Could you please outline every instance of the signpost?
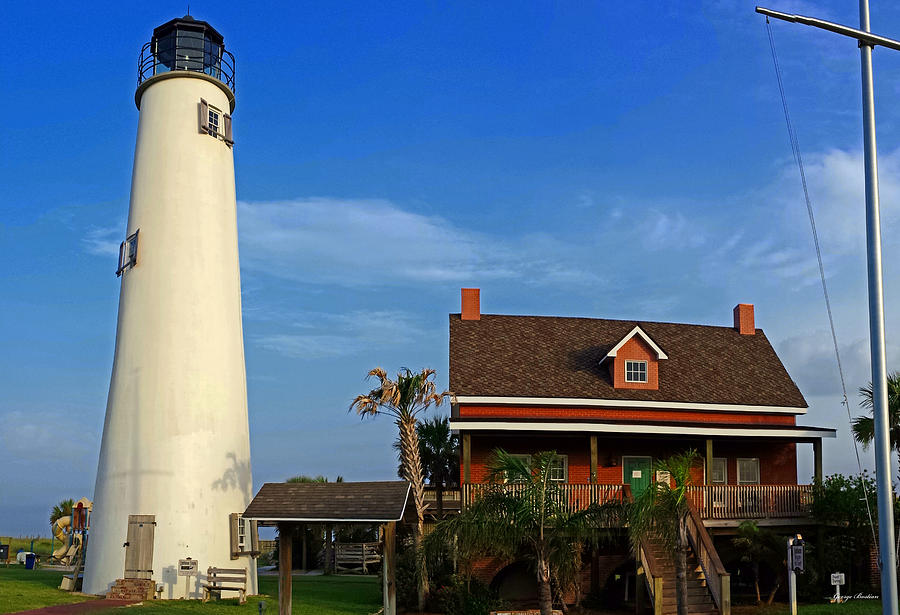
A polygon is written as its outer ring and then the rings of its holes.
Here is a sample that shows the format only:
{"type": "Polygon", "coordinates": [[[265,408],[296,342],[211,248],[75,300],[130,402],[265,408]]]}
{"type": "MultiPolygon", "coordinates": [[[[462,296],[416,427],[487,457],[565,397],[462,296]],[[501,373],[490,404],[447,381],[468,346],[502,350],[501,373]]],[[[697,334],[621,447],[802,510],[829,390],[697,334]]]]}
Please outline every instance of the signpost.
{"type": "Polygon", "coordinates": [[[841,603],[840,586],[845,584],[845,577],[844,573],[831,573],[831,584],[835,586],[834,602],[841,603]]]}
{"type": "Polygon", "coordinates": [[[179,559],[177,575],[180,576],[184,576],[186,579],[185,599],[189,599],[190,589],[190,577],[199,575],[199,571],[198,560],[194,560],[189,557],[185,559],[179,559]]]}
{"type": "Polygon", "coordinates": [[[801,535],[797,533],[796,537],[789,538],[787,542],[787,557],[789,584],[789,598],[791,615],[797,615],[797,584],[796,575],[804,572],[804,542],[801,535]]]}

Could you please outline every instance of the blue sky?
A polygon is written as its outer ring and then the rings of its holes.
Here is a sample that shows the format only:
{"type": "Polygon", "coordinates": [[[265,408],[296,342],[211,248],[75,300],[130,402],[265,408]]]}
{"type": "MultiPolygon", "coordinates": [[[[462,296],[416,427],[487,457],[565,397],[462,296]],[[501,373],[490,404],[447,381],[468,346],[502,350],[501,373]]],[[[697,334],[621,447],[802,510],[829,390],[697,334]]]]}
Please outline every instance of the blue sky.
{"type": "MultiPolygon", "coordinates": [[[[754,302],[758,319],[812,406],[802,423],[837,427],[842,437],[825,443],[826,472],[855,469],[799,181],[792,162],[765,30],[750,1],[683,3],[266,3],[192,2],[192,14],[217,26],[237,60],[235,154],[253,469],[256,484],[303,473],[372,480],[394,476],[393,425],[380,419],[363,423],[345,411],[370,367],[435,367],[442,386],[447,382],[447,314],[459,310],[459,287],[478,286],[487,313],[571,315],[729,325],[735,303],[754,302]]],[[[154,27],[186,11],[183,2],[78,4],[9,4],[0,23],[0,263],[0,534],[47,533],[46,514],[53,502],[92,493],[113,351],[118,293],[115,263],[127,211],[137,114],[133,101],[137,56],[154,27]]],[[[854,42],[804,26],[775,23],[776,41],[817,215],[851,395],[867,380],[868,361],[858,53],[854,42]]],[[[898,264],[900,260],[900,124],[895,102],[900,89],[900,54],[878,49],[875,56],[890,366],[900,370],[898,264]]],[[[856,3],[773,2],[771,7],[856,24],[856,3]]],[[[900,39],[900,5],[872,0],[873,28],[900,39]]],[[[811,451],[801,446],[800,477],[811,474],[811,451]]]]}

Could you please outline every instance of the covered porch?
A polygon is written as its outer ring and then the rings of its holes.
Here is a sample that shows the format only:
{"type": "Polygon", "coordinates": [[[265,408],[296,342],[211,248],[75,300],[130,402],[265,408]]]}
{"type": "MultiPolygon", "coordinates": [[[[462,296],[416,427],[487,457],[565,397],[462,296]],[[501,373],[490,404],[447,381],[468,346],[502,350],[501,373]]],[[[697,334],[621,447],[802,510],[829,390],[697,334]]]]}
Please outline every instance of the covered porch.
{"type": "Polygon", "coordinates": [[[263,526],[277,527],[279,534],[279,584],[279,615],[292,615],[292,538],[296,530],[311,524],[328,526],[347,525],[376,525],[380,527],[383,606],[383,615],[396,615],[396,526],[403,518],[409,497],[410,485],[406,481],[335,483],[265,483],[241,517],[263,526]]]}
{"type": "MultiPolygon", "coordinates": [[[[661,476],[653,474],[655,461],[692,448],[699,455],[689,494],[696,510],[706,526],[735,525],[746,519],[756,519],[762,525],[778,525],[807,517],[812,495],[812,485],[798,482],[798,453],[813,453],[803,464],[811,467],[813,482],[822,478],[822,439],[836,436],[832,429],[791,425],[732,425],[607,423],[580,421],[562,421],[540,424],[536,421],[455,421],[461,435],[461,472],[460,505],[466,507],[485,489],[492,488],[487,471],[490,455],[495,447],[514,454],[530,454],[542,450],[555,450],[562,457],[554,488],[559,502],[574,511],[591,505],[628,499],[628,490],[639,492],[661,476]]],[[[516,489],[516,485],[502,485],[503,489],[516,489]]]]}

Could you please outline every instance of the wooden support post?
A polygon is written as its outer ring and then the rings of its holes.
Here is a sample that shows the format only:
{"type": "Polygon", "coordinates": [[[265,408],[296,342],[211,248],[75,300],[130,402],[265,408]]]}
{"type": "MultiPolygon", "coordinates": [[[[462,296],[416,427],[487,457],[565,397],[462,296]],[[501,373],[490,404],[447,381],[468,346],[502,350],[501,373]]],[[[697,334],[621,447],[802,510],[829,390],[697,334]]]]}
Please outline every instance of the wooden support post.
{"type": "Polygon", "coordinates": [[[705,467],[706,471],[705,482],[707,484],[712,484],[713,456],[713,443],[712,439],[706,439],[706,446],[705,467]]]}
{"type": "Polygon", "coordinates": [[[635,591],[634,595],[635,599],[635,611],[636,615],[642,615],[644,607],[644,601],[646,590],[646,578],[644,569],[640,562],[636,562],[635,579],[635,591]]]}
{"type": "Polygon", "coordinates": [[[822,438],[817,438],[813,440],[814,466],[814,481],[818,483],[824,479],[823,474],[822,438]]]}
{"type": "Polygon", "coordinates": [[[279,523],[278,527],[279,531],[279,615],[292,615],[292,542],[294,525],[286,523],[279,523]]]}
{"type": "Polygon", "coordinates": [[[730,575],[721,575],[721,585],[720,596],[721,600],[720,611],[721,615],[731,615],[731,592],[730,575]]]}
{"type": "Polygon", "coordinates": [[[467,433],[462,435],[462,454],[463,476],[463,482],[467,484],[471,482],[471,435],[467,433]]]}
{"type": "Polygon", "coordinates": [[[590,482],[594,483],[598,482],[598,444],[596,435],[590,435],[590,482]]]}
{"type": "Polygon", "coordinates": [[[383,615],[397,615],[396,598],[396,559],[395,555],[396,539],[396,522],[391,522],[382,526],[383,542],[382,548],[383,589],[383,615]]]}
{"type": "Polygon", "coordinates": [[[659,577],[653,578],[654,590],[654,606],[653,604],[654,615],[664,615],[663,605],[664,601],[663,584],[663,578],[659,577]]]}
{"type": "Polygon", "coordinates": [[[301,556],[301,570],[306,573],[307,569],[307,527],[305,524],[301,526],[301,534],[302,538],[301,543],[301,547],[302,551],[301,556]]]}
{"type": "Polygon", "coordinates": [[[334,526],[328,523],[325,527],[325,574],[330,574],[334,573],[334,549],[333,542],[334,526]]]}

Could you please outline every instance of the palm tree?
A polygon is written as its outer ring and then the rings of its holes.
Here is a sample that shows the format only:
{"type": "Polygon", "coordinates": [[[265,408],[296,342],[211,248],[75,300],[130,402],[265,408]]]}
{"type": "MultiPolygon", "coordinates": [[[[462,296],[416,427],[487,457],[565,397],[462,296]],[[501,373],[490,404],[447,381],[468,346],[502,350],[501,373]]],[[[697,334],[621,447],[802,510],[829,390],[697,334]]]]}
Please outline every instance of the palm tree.
{"type": "MultiPolygon", "coordinates": [[[[314,477],[306,475],[298,475],[288,479],[284,482],[291,483],[327,483],[329,482],[328,478],[322,475],[318,475],[314,477]]],[[[340,483],[344,482],[343,477],[338,475],[335,481],[336,483],[340,483]]]]}
{"type": "Polygon", "coordinates": [[[679,615],[687,615],[687,558],[689,547],[687,528],[687,519],[689,512],[688,489],[692,483],[691,469],[698,457],[696,451],[690,450],[658,462],[656,468],[658,473],[667,473],[675,483],[675,488],[667,481],[655,481],[635,498],[628,511],[628,529],[634,551],[638,553],[641,543],[647,540],[654,540],[662,545],[667,552],[676,552],[675,563],[677,611],[679,615]]]}
{"type": "Polygon", "coordinates": [[[741,561],[750,565],[753,571],[757,605],[762,605],[762,600],[759,582],[761,564],[764,564],[774,571],[778,571],[767,600],[767,604],[771,605],[778,589],[781,585],[784,556],[783,552],[784,539],[770,530],[759,527],[754,520],[744,520],[738,527],[738,536],[732,539],[732,544],[741,554],[741,561]]]}
{"type": "Polygon", "coordinates": [[[74,507],[74,499],[65,499],[61,501],[51,509],[50,518],[50,523],[51,525],[61,518],[71,515],[74,507]]]}
{"type": "Polygon", "coordinates": [[[455,539],[459,555],[465,562],[488,554],[507,559],[524,557],[532,561],[535,567],[539,603],[541,615],[551,615],[553,599],[552,581],[565,588],[571,584],[576,561],[585,539],[597,539],[601,529],[617,527],[618,509],[615,505],[595,505],[575,512],[571,511],[564,493],[550,478],[550,469],[558,455],[553,450],[534,454],[530,463],[497,448],[489,465],[491,485],[458,515],[440,522],[428,539],[436,544],[446,544],[455,539]],[[513,489],[506,483],[514,483],[513,489]]]}
{"type": "MultiPolygon", "coordinates": [[[[456,484],[459,474],[459,436],[452,433],[448,418],[444,416],[431,418],[418,423],[416,429],[419,442],[419,448],[424,476],[435,489],[436,497],[437,518],[443,518],[443,490],[449,486],[456,484]]],[[[399,440],[394,443],[394,447],[398,452],[401,448],[399,440]]],[[[402,465],[397,472],[403,477],[402,465]]]]}
{"type": "MultiPolygon", "coordinates": [[[[435,370],[425,369],[415,373],[407,368],[400,369],[395,380],[391,380],[382,368],[375,368],[369,371],[367,378],[377,378],[380,384],[367,393],[358,395],[350,405],[350,410],[354,410],[362,417],[384,415],[392,417],[399,429],[400,453],[400,463],[403,477],[410,482],[413,493],[417,518],[417,523],[414,538],[417,553],[420,553],[424,532],[424,474],[417,431],[417,417],[432,405],[439,406],[450,392],[437,393],[433,379],[435,370]]],[[[425,597],[428,591],[428,580],[424,557],[418,554],[418,605],[420,613],[424,608],[425,597]]]]}
{"type": "MultiPolygon", "coordinates": [[[[890,447],[900,451],[900,372],[895,371],[888,376],[887,383],[888,410],[889,420],[890,447]]],[[[860,416],[853,420],[853,431],[855,439],[861,443],[865,449],[874,441],[874,416],[860,416]]],[[[859,393],[861,398],[860,405],[872,413],[874,408],[874,399],[873,386],[871,382],[867,386],[859,388],[859,393]]]]}

